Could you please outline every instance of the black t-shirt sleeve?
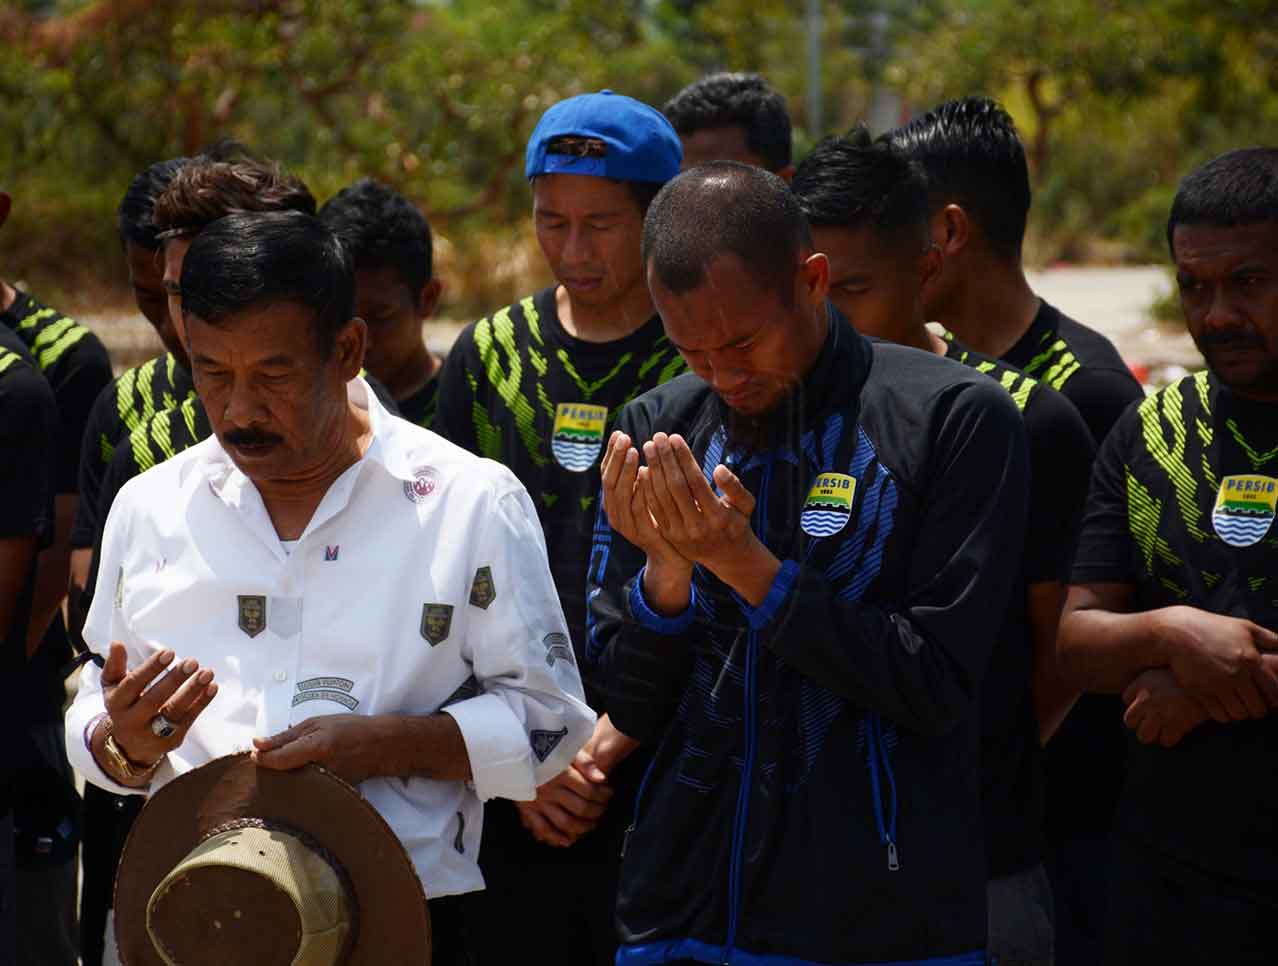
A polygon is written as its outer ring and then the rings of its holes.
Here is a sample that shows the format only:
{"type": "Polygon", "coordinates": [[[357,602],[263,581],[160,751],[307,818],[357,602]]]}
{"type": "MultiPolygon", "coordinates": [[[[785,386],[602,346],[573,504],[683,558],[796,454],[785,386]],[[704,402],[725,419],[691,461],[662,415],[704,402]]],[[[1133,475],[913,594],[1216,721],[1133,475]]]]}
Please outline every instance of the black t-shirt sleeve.
{"type": "Polygon", "coordinates": [[[35,536],[43,545],[51,536],[53,524],[53,486],[54,448],[58,437],[59,421],[55,400],[48,384],[39,372],[25,366],[12,365],[0,377],[0,539],[35,536]]]}
{"type": "Polygon", "coordinates": [[[1143,390],[1130,371],[1104,367],[1083,366],[1066,381],[1061,391],[1074,405],[1085,421],[1097,446],[1101,444],[1124,411],[1133,403],[1144,398],[1143,390]]]}
{"type": "Polygon", "coordinates": [[[97,522],[97,506],[105,474],[120,433],[120,422],[116,392],[116,385],[113,381],[99,395],[90,412],[82,438],[78,472],[80,498],[74,523],[70,536],[70,545],[74,548],[92,548],[97,522]]]}
{"type": "Polygon", "coordinates": [[[1074,406],[1058,392],[1040,384],[1026,406],[1024,417],[1028,440],[1031,475],[1028,524],[1026,535],[1025,576],[1028,583],[1066,581],[1080,521],[1085,506],[1095,450],[1089,429],[1074,406]]]}
{"type": "MultiPolygon", "coordinates": [[[[1100,449],[1095,464],[1069,582],[1076,584],[1103,583],[1134,583],[1137,577],[1135,570],[1136,550],[1129,510],[1127,457],[1132,441],[1131,429],[1137,421],[1134,411],[1117,425],[1100,449]]],[[[1150,539],[1156,539],[1156,534],[1150,533],[1150,539]]]]}
{"type": "Polygon", "coordinates": [[[54,381],[54,388],[62,426],[62,432],[58,446],[56,480],[58,493],[78,493],[81,446],[95,403],[105,387],[111,383],[113,377],[108,355],[100,341],[90,333],[80,340],[62,363],[54,381]]]}
{"type": "Polygon", "coordinates": [[[481,455],[476,435],[473,411],[476,396],[467,374],[474,373],[476,379],[480,372],[475,350],[472,325],[462,332],[451,349],[438,376],[438,395],[433,430],[455,444],[473,453],[481,455]]]}

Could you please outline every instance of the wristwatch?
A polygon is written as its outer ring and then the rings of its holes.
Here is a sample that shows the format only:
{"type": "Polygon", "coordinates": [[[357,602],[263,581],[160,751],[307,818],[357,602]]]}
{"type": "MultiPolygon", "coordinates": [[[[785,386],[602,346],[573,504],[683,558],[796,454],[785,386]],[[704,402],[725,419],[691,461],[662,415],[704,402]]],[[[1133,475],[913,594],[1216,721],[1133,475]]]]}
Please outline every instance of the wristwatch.
{"type": "Polygon", "coordinates": [[[125,777],[127,783],[145,784],[149,781],[164,760],[164,756],[147,766],[140,766],[128,758],[115,740],[111,728],[110,719],[106,724],[107,733],[103,744],[103,752],[113,771],[118,775],[125,777]]]}

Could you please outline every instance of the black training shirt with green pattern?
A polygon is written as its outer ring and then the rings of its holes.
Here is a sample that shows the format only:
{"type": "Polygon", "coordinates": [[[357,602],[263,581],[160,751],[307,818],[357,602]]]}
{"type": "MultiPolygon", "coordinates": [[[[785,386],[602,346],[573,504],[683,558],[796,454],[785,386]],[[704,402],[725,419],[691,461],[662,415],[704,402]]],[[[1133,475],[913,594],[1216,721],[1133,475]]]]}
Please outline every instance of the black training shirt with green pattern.
{"type": "Polygon", "coordinates": [[[981,688],[982,750],[981,784],[988,874],[991,879],[1012,875],[1032,867],[1043,859],[1044,765],[1031,687],[1035,644],[1028,606],[1028,588],[1035,584],[1067,581],[1075,534],[1083,511],[1095,450],[1089,429],[1073,405],[1062,394],[1011,365],[965,347],[946,332],[948,357],[991,377],[1006,389],[1023,417],[1029,451],[1031,477],[1028,521],[1019,591],[1011,596],[981,688]]]}
{"type": "Polygon", "coordinates": [[[89,329],[38,301],[19,289],[10,308],[0,314],[0,321],[14,331],[26,346],[53,389],[59,412],[60,430],[56,448],[56,493],[77,493],[80,445],[94,402],[113,377],[110,362],[103,343],[89,329]]]}
{"type": "MultiPolygon", "coordinates": [[[[25,345],[53,392],[58,412],[58,429],[53,448],[55,495],[74,495],[78,492],[81,443],[94,401],[110,382],[113,375],[107,351],[97,336],[84,326],[36,300],[27,293],[17,289],[15,300],[7,310],[0,313],[0,324],[11,330],[25,345]]],[[[39,646],[26,668],[25,683],[20,687],[26,720],[41,718],[47,723],[61,718],[61,705],[65,697],[63,665],[72,657],[71,641],[60,610],[56,610],[39,646]]],[[[53,753],[50,764],[56,771],[58,754],[53,753]]]]}
{"type": "MultiPolygon", "coordinates": [[[[600,485],[600,456],[620,410],[639,395],[685,371],[687,365],[667,338],[657,315],[623,339],[596,344],[568,334],[559,318],[554,288],[548,288],[480,320],[461,332],[440,375],[439,401],[434,430],[472,452],[499,461],[512,470],[532,496],[544,532],[552,574],[565,616],[588,703],[599,713],[607,710],[584,661],[587,577],[600,485]]],[[[629,758],[608,776],[614,796],[600,826],[569,849],[558,849],[536,842],[522,826],[513,803],[496,801],[486,807],[481,867],[491,888],[502,890],[526,879],[528,868],[571,865],[591,888],[614,889],[621,839],[648,755],[643,750],[629,758]]],[[[610,960],[615,937],[605,951],[610,960]]]]}
{"type": "Polygon", "coordinates": [[[169,352],[127,370],[102,391],[93,406],[81,444],[79,472],[79,490],[82,497],[70,539],[72,548],[88,548],[93,546],[94,536],[100,524],[97,513],[103,480],[116,448],[125,437],[158,413],[175,408],[195,394],[194,385],[189,371],[169,352]]]}
{"type": "MultiPolygon", "coordinates": [[[[1046,809],[1049,837],[1060,843],[1080,834],[1088,839],[1108,836],[1124,775],[1124,742],[1121,704],[1115,696],[1087,694],[1080,697],[1047,748],[1047,778],[1046,809]]],[[[1103,335],[1069,317],[1044,300],[1028,330],[1002,359],[1062,393],[1079,410],[1098,448],[1120,415],[1145,394],[1112,343],[1103,335]]]]}
{"type": "MultiPolygon", "coordinates": [[[[35,537],[39,548],[47,547],[52,538],[54,522],[54,442],[57,436],[58,416],[53,392],[22,340],[7,327],[0,327],[0,492],[0,539],[35,537]]],[[[0,639],[6,629],[0,627],[0,639]]]]}
{"type": "MultiPolygon", "coordinates": [[[[53,391],[23,341],[7,327],[0,324],[0,541],[33,539],[37,551],[49,545],[54,533],[55,455],[53,447],[58,435],[58,412],[53,391]]],[[[0,626],[0,674],[11,691],[0,710],[0,724],[9,740],[0,767],[0,813],[8,813],[16,803],[25,801],[17,780],[18,771],[34,767],[39,758],[26,729],[44,711],[48,689],[40,664],[28,659],[26,647],[35,586],[37,554],[32,554],[20,579],[20,589],[11,605],[8,626],[0,626]]]]}
{"type": "MultiPolygon", "coordinates": [[[[1273,526],[1278,492],[1278,405],[1252,402],[1233,393],[1214,376],[1203,371],[1171,385],[1125,413],[1100,451],[1072,574],[1074,584],[1117,583],[1134,587],[1134,612],[1182,604],[1251,621],[1278,631],[1278,527],[1273,526]]],[[[1204,723],[1173,749],[1141,744],[1129,736],[1127,774],[1117,821],[1118,834],[1142,851],[1200,871],[1234,896],[1256,894],[1278,903],[1278,823],[1274,818],[1278,779],[1278,715],[1230,724],[1204,723]]]]}
{"type": "Polygon", "coordinates": [[[1143,397],[1143,390],[1111,341],[1101,334],[1069,317],[1043,299],[1029,328],[1013,347],[1003,354],[1002,360],[1061,393],[1075,405],[1099,446],[1116,420],[1132,402],[1143,397]]]}
{"type": "MultiPolygon", "coordinates": [[[[566,332],[558,316],[554,288],[547,288],[470,325],[457,340],[441,373],[435,430],[458,445],[509,466],[533,497],[545,533],[551,568],[579,662],[584,648],[586,615],[585,586],[600,483],[600,454],[620,409],[636,397],[686,370],[685,363],[664,332],[657,315],[625,338],[601,343],[582,340],[566,332]]],[[[595,705],[591,683],[586,679],[586,698],[595,705]]]]}
{"type": "Polygon", "coordinates": [[[423,386],[408,396],[397,401],[401,417],[423,428],[430,429],[434,428],[434,421],[438,406],[439,381],[438,373],[423,386]]]}

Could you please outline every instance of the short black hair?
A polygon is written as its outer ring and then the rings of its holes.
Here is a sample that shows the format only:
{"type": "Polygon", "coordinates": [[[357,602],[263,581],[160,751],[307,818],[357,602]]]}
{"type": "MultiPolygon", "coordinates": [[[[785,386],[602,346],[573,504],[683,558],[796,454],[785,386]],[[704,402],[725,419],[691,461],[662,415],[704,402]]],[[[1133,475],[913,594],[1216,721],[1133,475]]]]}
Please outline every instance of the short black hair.
{"type": "Polygon", "coordinates": [[[191,160],[186,157],[178,157],[152,164],[133,178],[125,192],[119,206],[117,216],[118,231],[123,243],[131,243],[148,250],[158,251],[161,246],[161,241],[158,236],[160,231],[153,220],[156,201],[166,190],[182,167],[191,160]]]}
{"type": "Polygon", "coordinates": [[[707,268],[717,256],[729,254],[739,257],[756,277],[789,300],[801,252],[811,246],[811,235],[807,221],[788,185],[778,176],[757,167],[724,160],[694,167],[669,182],[655,198],[644,223],[642,251],[645,266],[649,264],[663,286],[676,293],[690,292],[702,283],[707,268]]]}
{"type": "Polygon", "coordinates": [[[183,261],[181,284],[183,314],[196,317],[209,324],[219,325],[251,307],[277,302],[292,302],[314,310],[316,335],[322,358],[330,358],[337,333],[354,315],[355,282],[352,259],[336,235],[313,215],[292,211],[234,213],[212,223],[195,237],[183,261]]]}
{"type": "Polygon", "coordinates": [[[1222,227],[1230,227],[1278,222],[1278,148],[1253,147],[1230,151],[1215,158],[1191,172],[1181,182],[1171,208],[1167,226],[1167,241],[1171,250],[1175,226],[1201,224],[1222,227]]]}
{"type": "Polygon", "coordinates": [[[340,239],[351,256],[356,270],[392,269],[400,282],[407,287],[416,302],[433,273],[433,247],[431,227],[419,208],[394,189],[367,177],[344,188],[320,209],[318,216],[340,239]]]}
{"type": "Polygon", "coordinates": [[[762,158],[771,171],[776,172],[790,165],[792,158],[791,122],[784,98],[758,74],[721,72],[708,75],[684,88],[664,105],[663,112],[679,134],[689,134],[700,130],[733,126],[744,127],[748,149],[762,158]]]}
{"type": "Polygon", "coordinates": [[[823,139],[799,166],[790,185],[810,225],[816,227],[872,228],[880,237],[925,242],[929,237],[927,183],[919,166],[884,139],[874,140],[865,126],[859,126],[844,137],[823,139]]]}
{"type": "Polygon", "coordinates": [[[893,143],[921,165],[926,176],[932,211],[951,203],[960,205],[980,228],[994,252],[1008,259],[1020,259],[1031,199],[1028,168],[1024,147],[1011,117],[999,103],[989,97],[975,96],[946,102],[887,135],[893,143]]]}

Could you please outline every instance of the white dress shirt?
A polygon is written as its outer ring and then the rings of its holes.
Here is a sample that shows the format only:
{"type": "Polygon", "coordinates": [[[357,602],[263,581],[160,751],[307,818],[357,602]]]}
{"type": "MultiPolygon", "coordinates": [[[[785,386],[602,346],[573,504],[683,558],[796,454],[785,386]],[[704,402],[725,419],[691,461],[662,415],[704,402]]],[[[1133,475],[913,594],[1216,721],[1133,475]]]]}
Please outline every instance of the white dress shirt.
{"type": "MultiPolygon", "coordinates": [[[[285,550],[256,488],[213,437],[132,479],[119,493],[105,525],[97,589],[83,633],[90,646],[104,654],[113,640],[126,645],[131,670],[165,647],[214,671],[219,691],[154,777],[151,790],[212,759],[252,748],[252,737],[272,735],[314,716],[341,713],[426,715],[443,709],[456,720],[474,772],[471,783],[375,777],[359,787],[405,844],[429,897],[467,892],[484,886],[477,863],[484,799],[532,800],[537,786],[564,770],[591,733],[596,717],[586,704],[559,603],[535,509],[521,484],[504,466],[475,456],[385,411],[360,379],[349,389],[352,402],[368,411],[373,437],[365,455],[332,483],[299,541],[285,550]]],[[[115,783],[101,770],[87,747],[87,732],[105,710],[98,667],[87,665],[66,719],[69,760],[88,780],[116,793],[140,793],[115,783]]]]}

